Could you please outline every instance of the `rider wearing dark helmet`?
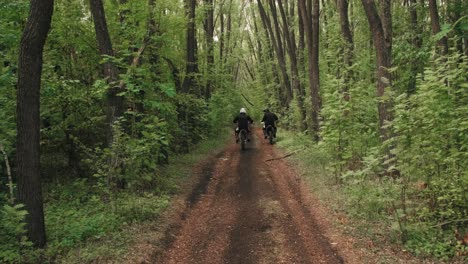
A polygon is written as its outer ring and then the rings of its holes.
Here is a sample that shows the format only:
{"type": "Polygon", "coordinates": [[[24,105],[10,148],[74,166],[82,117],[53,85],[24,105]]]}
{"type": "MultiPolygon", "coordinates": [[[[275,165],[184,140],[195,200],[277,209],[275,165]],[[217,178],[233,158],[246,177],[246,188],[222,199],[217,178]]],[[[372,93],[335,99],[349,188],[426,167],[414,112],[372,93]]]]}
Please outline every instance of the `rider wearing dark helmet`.
{"type": "Polygon", "coordinates": [[[264,123],[263,130],[264,135],[265,139],[267,138],[266,129],[268,126],[272,126],[273,128],[273,133],[275,138],[277,129],[276,126],[276,121],[278,121],[278,117],[267,108],[267,109],[264,110],[264,115],[261,121],[262,122],[264,123]]]}
{"type": "MultiPolygon", "coordinates": [[[[236,144],[239,140],[238,136],[240,131],[240,130],[245,129],[248,133],[246,134],[250,134],[249,124],[253,123],[253,121],[251,117],[247,115],[245,108],[241,108],[240,111],[239,115],[238,115],[234,118],[233,123],[237,123],[237,126],[235,130],[236,142],[236,144]]],[[[250,140],[247,136],[247,140],[250,141],[250,140]]]]}

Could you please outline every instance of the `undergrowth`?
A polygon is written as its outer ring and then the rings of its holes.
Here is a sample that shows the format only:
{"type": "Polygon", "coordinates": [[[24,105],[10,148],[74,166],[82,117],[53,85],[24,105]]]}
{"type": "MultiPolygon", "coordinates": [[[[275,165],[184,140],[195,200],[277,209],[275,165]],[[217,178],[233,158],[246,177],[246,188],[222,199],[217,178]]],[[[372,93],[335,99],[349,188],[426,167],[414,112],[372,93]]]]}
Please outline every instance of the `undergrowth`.
{"type": "MultiPolygon", "coordinates": [[[[289,159],[296,164],[300,173],[316,196],[332,210],[337,224],[342,231],[356,238],[356,246],[367,246],[370,252],[374,251],[379,254],[378,258],[385,258],[385,261],[398,261],[393,255],[378,253],[379,247],[387,247],[410,252],[417,256],[421,262],[427,261],[463,263],[463,257],[459,252],[467,251],[456,240],[453,229],[434,225],[431,221],[426,221],[421,212],[408,213],[410,208],[422,209],[423,199],[425,195],[424,190],[418,190],[418,186],[412,186],[412,195],[407,195],[406,206],[406,216],[401,207],[401,191],[405,183],[400,180],[389,177],[376,177],[369,168],[373,165],[366,164],[367,171],[363,170],[351,171],[337,175],[333,166],[332,160],[333,156],[328,154],[322,143],[315,144],[309,136],[286,131],[280,131],[277,145],[285,151],[296,153],[289,159]],[[402,242],[402,230],[406,230],[406,241],[402,242]]],[[[364,160],[363,163],[372,163],[372,160],[364,160]]]]}
{"type": "MultiPolygon", "coordinates": [[[[139,191],[131,190],[108,191],[104,195],[100,186],[90,187],[89,179],[78,179],[66,184],[50,184],[46,186],[47,192],[45,207],[46,225],[48,237],[48,246],[41,260],[37,257],[27,261],[30,262],[77,263],[88,263],[104,261],[116,262],[127,253],[128,248],[136,235],[134,231],[139,229],[151,222],[157,221],[158,216],[168,207],[172,195],[177,193],[180,182],[189,176],[191,167],[217,149],[221,147],[229,133],[225,133],[197,145],[191,153],[174,156],[170,164],[161,169],[157,186],[150,190],[139,191]]],[[[28,252],[29,257],[34,255],[28,252]]]]}

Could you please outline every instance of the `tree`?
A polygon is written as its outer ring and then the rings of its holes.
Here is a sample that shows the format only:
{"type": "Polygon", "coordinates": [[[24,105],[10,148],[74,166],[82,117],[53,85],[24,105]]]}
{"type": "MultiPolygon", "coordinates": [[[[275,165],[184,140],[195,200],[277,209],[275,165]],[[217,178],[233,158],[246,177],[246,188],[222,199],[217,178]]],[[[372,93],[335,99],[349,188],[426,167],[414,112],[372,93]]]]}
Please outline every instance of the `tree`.
{"type": "Polygon", "coordinates": [[[391,63],[392,36],[391,25],[390,0],[384,0],[382,7],[382,17],[379,16],[374,0],[362,0],[362,2],[369,24],[376,53],[376,67],[377,89],[377,96],[379,99],[378,105],[379,121],[379,130],[382,141],[388,140],[391,136],[391,132],[386,123],[394,118],[393,117],[391,111],[392,105],[391,100],[385,97],[384,96],[390,88],[392,79],[390,71],[391,63]]]}
{"type": "Polygon", "coordinates": [[[306,42],[308,53],[308,60],[309,66],[308,73],[312,106],[312,128],[315,140],[318,140],[319,124],[319,118],[321,106],[320,88],[319,65],[319,0],[310,1],[308,1],[306,6],[306,0],[298,0],[300,15],[303,24],[306,37],[306,42]]]}
{"type": "Polygon", "coordinates": [[[196,4],[196,0],[186,0],[186,10],[188,22],[187,25],[186,53],[186,75],[184,81],[182,85],[182,92],[187,93],[192,89],[192,92],[195,88],[196,84],[195,75],[198,74],[197,49],[196,26],[195,20],[196,4]]]}
{"type": "Polygon", "coordinates": [[[297,56],[297,51],[294,32],[292,32],[292,25],[289,25],[284,6],[281,0],[278,0],[278,4],[281,16],[283,23],[283,33],[285,36],[285,41],[287,45],[287,49],[289,56],[290,65],[292,78],[292,82],[293,88],[296,92],[296,97],[298,106],[301,116],[300,125],[300,129],[304,131],[307,129],[306,114],[306,110],[304,106],[304,102],[305,94],[301,84],[297,56]]]}
{"type": "MultiPolygon", "coordinates": [[[[439,19],[439,16],[437,4],[436,0],[429,0],[429,9],[431,21],[431,24],[432,32],[434,35],[440,32],[441,30],[439,19]]],[[[439,55],[446,55],[448,52],[448,40],[446,36],[443,36],[437,43],[439,55]]]]}
{"type": "Polygon", "coordinates": [[[30,10],[27,22],[24,29],[20,45],[17,91],[17,161],[18,201],[24,204],[28,214],[26,217],[28,238],[38,247],[44,247],[46,242],[40,169],[40,96],[43,50],[50,27],[54,4],[54,0],[31,0],[30,5],[30,10]]]}
{"type": "MultiPolygon", "coordinates": [[[[418,16],[416,8],[416,4],[417,4],[416,0],[409,0],[407,4],[409,5],[410,19],[411,31],[412,35],[412,39],[411,41],[415,49],[417,50],[421,49],[422,46],[421,29],[418,24],[418,16]]],[[[419,62],[417,58],[413,58],[412,61],[410,78],[407,90],[408,94],[413,94],[416,89],[416,75],[422,71],[421,63],[419,62]]]]}
{"type": "MultiPolygon", "coordinates": [[[[112,126],[116,119],[122,115],[123,111],[123,97],[118,95],[122,89],[117,83],[118,75],[118,69],[112,62],[108,61],[103,64],[104,76],[111,88],[107,92],[107,102],[106,121],[107,125],[106,146],[112,146],[113,137],[112,126]]],[[[90,5],[91,13],[93,17],[96,34],[96,37],[100,54],[104,56],[114,56],[111,39],[109,34],[102,0],[91,0],[90,5]]]]}
{"type": "Polygon", "coordinates": [[[214,0],[205,0],[206,9],[205,10],[205,14],[204,27],[206,39],[207,49],[207,66],[208,78],[205,89],[205,98],[208,99],[211,97],[212,87],[212,83],[211,79],[213,78],[214,66],[214,38],[213,40],[214,34],[214,3],[213,5],[214,0]]]}
{"type": "Polygon", "coordinates": [[[281,87],[279,93],[281,106],[287,107],[291,99],[291,96],[289,96],[287,91],[290,91],[290,85],[289,76],[287,72],[286,64],[281,40],[281,36],[279,34],[279,28],[277,18],[275,14],[272,15],[275,21],[276,36],[271,23],[271,22],[261,1],[262,0],[257,0],[260,16],[263,24],[267,32],[267,36],[269,37],[269,40],[274,49],[282,77],[281,82],[282,90],[281,87]]]}
{"type": "MultiPolygon", "coordinates": [[[[344,52],[344,63],[347,67],[351,67],[353,63],[353,55],[354,45],[353,36],[350,28],[348,10],[349,3],[348,0],[338,0],[338,7],[340,18],[340,27],[343,39],[345,43],[344,52]]],[[[349,100],[348,92],[349,88],[348,88],[350,80],[352,74],[350,68],[345,72],[344,81],[344,87],[342,91],[344,94],[344,99],[349,100]]]]}

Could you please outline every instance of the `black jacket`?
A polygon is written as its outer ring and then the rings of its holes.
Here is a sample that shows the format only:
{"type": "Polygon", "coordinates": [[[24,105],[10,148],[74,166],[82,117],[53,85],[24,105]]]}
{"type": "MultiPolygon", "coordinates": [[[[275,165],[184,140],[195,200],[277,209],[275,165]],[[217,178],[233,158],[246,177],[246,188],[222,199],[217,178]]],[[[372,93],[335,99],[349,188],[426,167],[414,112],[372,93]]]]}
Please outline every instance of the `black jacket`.
{"type": "Polygon", "coordinates": [[[265,127],[272,125],[271,126],[275,127],[275,123],[278,119],[278,118],[274,113],[270,112],[266,112],[263,117],[261,122],[265,122],[265,127]]]}
{"type": "Polygon", "coordinates": [[[249,123],[253,123],[253,121],[251,117],[244,113],[240,113],[239,115],[234,118],[233,123],[237,123],[239,128],[240,129],[244,129],[248,130],[248,125],[249,123]]]}

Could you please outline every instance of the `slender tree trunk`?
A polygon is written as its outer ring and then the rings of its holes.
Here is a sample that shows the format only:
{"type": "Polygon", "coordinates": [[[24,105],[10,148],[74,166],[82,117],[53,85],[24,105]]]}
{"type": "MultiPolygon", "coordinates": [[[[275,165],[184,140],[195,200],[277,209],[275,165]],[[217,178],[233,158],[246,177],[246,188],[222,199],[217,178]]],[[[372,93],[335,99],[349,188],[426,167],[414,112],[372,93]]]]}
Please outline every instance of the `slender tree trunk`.
{"type": "MultiPolygon", "coordinates": [[[[434,35],[440,32],[441,30],[439,19],[439,16],[437,2],[436,0],[429,0],[429,10],[430,14],[432,31],[433,35],[434,35]]],[[[448,41],[447,37],[443,37],[443,38],[439,40],[437,44],[438,48],[437,48],[440,55],[444,55],[448,54],[448,41]]]]}
{"type": "Polygon", "coordinates": [[[297,60],[297,51],[295,43],[295,37],[293,33],[289,28],[293,28],[288,22],[282,1],[283,0],[278,0],[278,4],[283,23],[283,34],[285,34],[288,51],[291,70],[292,82],[293,89],[295,90],[297,95],[296,97],[298,106],[301,116],[300,124],[300,129],[303,131],[307,129],[306,117],[306,113],[304,105],[304,100],[305,94],[302,93],[302,91],[299,72],[297,60]]]}
{"type": "Polygon", "coordinates": [[[353,64],[354,50],[354,42],[352,32],[350,27],[348,10],[349,4],[348,0],[338,0],[338,8],[340,16],[340,26],[342,35],[345,42],[344,53],[344,64],[350,69],[346,69],[344,75],[344,85],[342,90],[344,98],[347,102],[349,99],[349,84],[351,80],[353,74],[350,68],[353,64]]]}
{"type": "MultiPolygon", "coordinates": [[[[462,12],[463,8],[468,8],[468,1],[464,1],[467,3],[463,7],[462,0],[454,0],[450,2],[448,2],[451,11],[449,15],[451,24],[455,24],[462,16],[462,12]]],[[[464,53],[463,48],[463,38],[460,36],[463,36],[463,30],[456,28],[456,34],[461,37],[459,37],[456,41],[456,47],[459,53],[462,54],[464,53]]]]}
{"type": "Polygon", "coordinates": [[[219,46],[219,50],[220,64],[223,65],[224,61],[224,46],[225,30],[224,19],[224,15],[223,10],[220,10],[220,29],[219,46]]]}
{"type": "Polygon", "coordinates": [[[467,58],[468,56],[468,38],[464,38],[464,53],[467,58]]]}
{"type": "MultiPolygon", "coordinates": [[[[387,40],[391,39],[391,37],[385,36],[384,24],[379,16],[374,0],[362,0],[362,1],[371,30],[373,43],[376,50],[376,64],[377,72],[376,76],[377,82],[377,95],[379,98],[378,108],[379,116],[379,122],[380,134],[382,141],[388,140],[391,136],[390,130],[386,127],[386,122],[392,120],[393,118],[391,111],[392,105],[391,100],[385,99],[381,99],[390,87],[391,85],[391,75],[388,69],[391,67],[391,49],[388,48],[387,40]]],[[[386,11],[383,13],[389,15],[386,11]]]]}
{"type": "MultiPolygon", "coordinates": [[[[272,43],[272,38],[270,37],[271,25],[269,31],[267,24],[269,24],[268,18],[264,16],[260,12],[260,16],[263,27],[263,32],[265,36],[266,46],[263,53],[266,58],[266,62],[271,68],[271,76],[273,80],[273,83],[277,84],[278,87],[281,87],[281,81],[279,75],[278,65],[272,62],[275,60],[274,55],[274,43],[272,43]]],[[[284,106],[284,97],[282,89],[276,89],[275,92],[278,99],[281,105],[284,106]]],[[[266,94],[272,94],[270,90],[266,90],[266,94]]],[[[264,10],[262,4],[262,8],[264,12],[264,10]]],[[[258,10],[260,11],[260,6],[258,10]]],[[[269,71],[264,71],[267,72],[269,71]]]]}
{"type": "Polygon", "coordinates": [[[27,211],[26,222],[27,235],[36,247],[44,247],[46,243],[46,237],[44,221],[43,203],[40,170],[40,93],[43,58],[43,49],[50,27],[54,4],[54,0],[31,0],[30,5],[30,9],[27,22],[25,26],[20,44],[17,91],[17,144],[16,148],[17,154],[17,174],[18,202],[24,204],[27,211]]]}
{"type": "MultiPolygon", "coordinates": [[[[421,30],[418,24],[418,17],[416,7],[417,3],[416,0],[409,0],[409,6],[411,29],[413,35],[411,40],[413,45],[416,50],[420,50],[422,46],[421,30]]],[[[414,93],[416,90],[416,80],[417,74],[421,72],[422,70],[421,64],[417,58],[412,59],[411,72],[410,80],[409,80],[407,92],[409,95],[414,93]]]]}
{"type": "MultiPolygon", "coordinates": [[[[288,72],[286,66],[286,62],[285,53],[283,45],[283,41],[281,40],[282,36],[278,20],[278,18],[275,1],[269,0],[269,4],[272,15],[274,28],[275,30],[273,36],[277,36],[273,38],[274,42],[276,39],[277,51],[277,55],[279,64],[284,80],[284,89],[286,97],[285,106],[288,107],[292,99],[293,95],[291,87],[291,84],[288,72]]],[[[284,33],[285,39],[286,37],[286,33],[284,33]]]]}
{"type": "MultiPolygon", "coordinates": [[[[107,104],[106,119],[107,127],[106,144],[108,147],[112,146],[113,136],[112,126],[116,119],[122,115],[123,111],[123,97],[118,96],[122,89],[117,82],[118,76],[118,70],[116,66],[110,62],[107,62],[103,64],[104,70],[104,76],[111,87],[107,92],[107,104]]],[[[110,37],[107,26],[106,18],[102,0],[91,0],[90,5],[91,13],[93,17],[99,51],[101,55],[114,56],[114,53],[110,37]]]]}
{"type": "Polygon", "coordinates": [[[289,77],[287,73],[286,64],[283,54],[283,50],[280,50],[279,44],[280,40],[280,36],[275,36],[270,20],[261,1],[257,0],[258,5],[261,18],[264,25],[267,30],[269,37],[271,43],[273,47],[276,54],[276,58],[277,58],[282,78],[281,88],[279,92],[280,98],[280,102],[282,107],[287,107],[289,102],[287,93],[285,94],[289,86],[289,77]]]}
{"type": "Polygon", "coordinates": [[[205,21],[204,26],[207,45],[207,70],[208,76],[206,85],[205,90],[205,98],[208,99],[211,97],[212,87],[212,81],[214,69],[214,39],[213,41],[214,33],[214,5],[213,0],[205,0],[206,9],[205,17],[205,21]]]}
{"type": "Polygon", "coordinates": [[[300,10],[300,1],[298,1],[298,12],[299,20],[298,18],[299,30],[298,49],[298,59],[301,71],[306,72],[305,59],[305,35],[304,20],[302,16],[303,11],[302,13],[300,10]]]}
{"type": "Polygon", "coordinates": [[[224,55],[225,53],[224,60],[224,64],[228,63],[227,62],[227,59],[229,56],[231,45],[232,24],[232,0],[229,0],[229,7],[227,15],[225,38],[225,48],[224,55]]]}
{"type": "Polygon", "coordinates": [[[198,92],[197,87],[195,76],[198,72],[197,51],[197,42],[196,35],[195,18],[196,4],[196,0],[186,0],[187,16],[188,17],[187,32],[186,55],[187,53],[186,71],[186,75],[184,81],[182,85],[182,92],[187,93],[191,90],[194,92],[198,92]]]}
{"type": "MultiPolygon", "coordinates": [[[[313,9],[308,6],[306,8],[306,0],[299,0],[299,8],[303,22],[306,35],[306,41],[308,52],[308,57],[309,67],[308,71],[310,90],[312,105],[312,127],[314,139],[318,141],[319,137],[319,118],[321,106],[321,99],[319,89],[320,89],[318,52],[319,48],[319,0],[313,0],[313,9]],[[312,13],[308,13],[307,10],[312,10],[312,13]]],[[[311,4],[312,0],[307,2],[311,4]]]]}

